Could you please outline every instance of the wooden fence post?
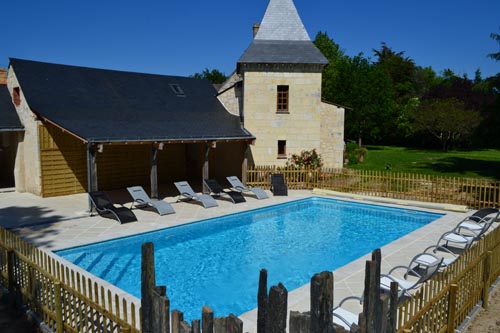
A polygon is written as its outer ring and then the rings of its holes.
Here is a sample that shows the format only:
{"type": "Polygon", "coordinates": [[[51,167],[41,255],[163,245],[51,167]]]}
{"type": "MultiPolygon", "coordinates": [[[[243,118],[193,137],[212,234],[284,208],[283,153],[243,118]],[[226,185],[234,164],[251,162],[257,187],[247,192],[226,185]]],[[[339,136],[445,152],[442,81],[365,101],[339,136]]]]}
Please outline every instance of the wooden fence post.
{"type": "Polygon", "coordinates": [[[59,282],[55,282],[54,285],[54,299],[55,305],[56,327],[56,333],[63,333],[63,316],[62,311],[61,290],[61,283],[59,282]]]}
{"type": "Polygon", "coordinates": [[[492,251],[487,251],[484,261],[483,272],[483,282],[482,303],[482,307],[487,310],[489,306],[489,296],[490,280],[492,255],[492,251]]]}
{"type": "Polygon", "coordinates": [[[152,293],[155,286],[155,276],[154,253],[154,248],[153,243],[149,242],[142,244],[141,278],[141,297],[142,319],[141,325],[143,333],[155,333],[153,330],[153,310],[154,308],[152,300],[152,293]]]}
{"type": "Polygon", "coordinates": [[[153,311],[151,326],[153,332],[164,333],[170,333],[170,311],[169,313],[170,306],[169,300],[166,294],[166,286],[159,286],[154,288],[152,295],[152,299],[153,311]]]}
{"type": "Polygon", "coordinates": [[[310,333],[311,319],[310,313],[301,313],[297,311],[290,311],[289,328],[289,332],[292,333],[310,333]]]}
{"type": "Polygon", "coordinates": [[[267,314],[268,308],[267,280],[267,270],[263,268],[260,272],[259,281],[258,294],[257,296],[258,300],[257,325],[257,333],[265,333],[266,331],[267,314]]]}
{"type": "Polygon", "coordinates": [[[269,294],[269,304],[268,308],[266,329],[266,333],[286,333],[287,306],[287,291],[283,284],[279,283],[278,286],[271,286],[269,294]]]}
{"type": "Polygon", "coordinates": [[[312,278],[310,284],[310,295],[311,317],[310,323],[311,325],[311,333],[328,333],[333,331],[333,315],[332,317],[333,310],[333,273],[325,271],[319,274],[315,274],[312,278]]]}
{"type": "Polygon", "coordinates": [[[237,317],[233,314],[231,314],[227,317],[226,322],[226,332],[229,333],[243,333],[243,322],[237,317]]]}
{"type": "Polygon", "coordinates": [[[453,333],[455,328],[454,327],[455,320],[456,306],[457,291],[458,287],[457,284],[451,284],[448,305],[448,311],[447,332],[449,333],[453,333]]]}
{"type": "Polygon", "coordinates": [[[214,317],[213,312],[211,308],[205,305],[202,309],[202,333],[213,333],[214,329],[214,317]]]}
{"type": "Polygon", "coordinates": [[[390,298],[389,303],[389,318],[387,330],[387,333],[392,333],[397,331],[397,316],[398,304],[399,284],[396,282],[391,282],[390,298]]]}
{"type": "Polygon", "coordinates": [[[366,261],[365,282],[363,307],[363,311],[365,319],[365,323],[360,323],[360,327],[366,326],[366,333],[380,333],[380,317],[377,317],[377,315],[380,311],[380,275],[377,280],[377,274],[376,276],[377,268],[377,262],[373,261],[366,261]]]}

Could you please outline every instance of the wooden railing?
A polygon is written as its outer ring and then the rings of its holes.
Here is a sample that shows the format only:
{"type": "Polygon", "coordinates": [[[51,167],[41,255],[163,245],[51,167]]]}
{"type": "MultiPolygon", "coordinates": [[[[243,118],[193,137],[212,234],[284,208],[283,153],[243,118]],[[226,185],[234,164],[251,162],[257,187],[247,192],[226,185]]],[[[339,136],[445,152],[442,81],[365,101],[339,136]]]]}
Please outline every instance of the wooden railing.
{"type": "Polygon", "coordinates": [[[11,299],[26,306],[38,316],[51,331],[58,332],[127,332],[131,333],[140,332],[140,309],[133,303],[129,303],[122,297],[80,273],[68,267],[47,253],[33,246],[7,230],[0,228],[0,284],[8,287],[11,299]]]}
{"type": "Polygon", "coordinates": [[[484,178],[472,178],[437,176],[386,171],[379,171],[344,169],[303,169],[269,166],[258,166],[247,171],[247,183],[252,186],[257,186],[268,189],[270,188],[270,174],[275,173],[284,173],[289,189],[307,189],[318,188],[351,193],[405,200],[414,200],[418,201],[464,205],[472,209],[478,209],[486,207],[500,207],[500,182],[484,178]]]}
{"type": "Polygon", "coordinates": [[[488,308],[489,290],[492,284],[500,275],[500,227],[498,227],[464,253],[444,271],[428,282],[413,296],[399,307],[398,332],[454,332],[481,300],[484,308],[488,308]]]}

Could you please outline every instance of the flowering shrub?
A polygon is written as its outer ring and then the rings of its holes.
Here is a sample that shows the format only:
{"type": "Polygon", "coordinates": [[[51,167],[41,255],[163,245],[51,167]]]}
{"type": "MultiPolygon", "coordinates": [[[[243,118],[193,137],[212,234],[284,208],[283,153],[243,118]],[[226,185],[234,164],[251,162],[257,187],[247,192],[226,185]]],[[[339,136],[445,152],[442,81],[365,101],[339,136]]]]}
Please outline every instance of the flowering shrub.
{"type": "Polygon", "coordinates": [[[299,153],[301,154],[292,154],[285,165],[298,168],[304,168],[317,169],[323,166],[321,155],[316,152],[316,148],[311,150],[304,150],[299,153]]]}

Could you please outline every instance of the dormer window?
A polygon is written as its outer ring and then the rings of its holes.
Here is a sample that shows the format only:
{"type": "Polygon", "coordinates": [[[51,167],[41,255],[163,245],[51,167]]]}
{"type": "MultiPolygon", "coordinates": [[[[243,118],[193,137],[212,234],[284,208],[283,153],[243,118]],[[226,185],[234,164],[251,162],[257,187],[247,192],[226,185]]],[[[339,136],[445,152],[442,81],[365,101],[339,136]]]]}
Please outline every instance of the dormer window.
{"type": "Polygon", "coordinates": [[[186,96],[184,92],[180,86],[179,84],[170,84],[170,86],[175,95],[179,97],[184,97],[186,96]]]}
{"type": "Polygon", "coordinates": [[[13,90],[12,99],[13,97],[13,102],[16,106],[20,106],[21,102],[20,92],[20,88],[19,87],[15,87],[13,90]]]}

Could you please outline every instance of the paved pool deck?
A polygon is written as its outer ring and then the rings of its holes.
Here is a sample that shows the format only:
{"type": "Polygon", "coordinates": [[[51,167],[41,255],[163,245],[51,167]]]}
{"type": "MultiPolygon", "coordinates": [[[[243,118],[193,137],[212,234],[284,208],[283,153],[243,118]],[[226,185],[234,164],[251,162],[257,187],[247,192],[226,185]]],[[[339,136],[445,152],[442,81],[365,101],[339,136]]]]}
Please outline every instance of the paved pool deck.
{"type": "MultiPolygon", "coordinates": [[[[177,214],[159,216],[154,210],[134,209],[139,222],[120,224],[115,220],[89,215],[87,194],[80,194],[49,198],[42,198],[28,193],[6,192],[0,193],[0,226],[10,229],[28,241],[49,253],[56,250],[172,227],[200,220],[259,208],[314,196],[323,196],[316,192],[301,190],[290,190],[287,197],[275,197],[269,192],[269,199],[258,200],[250,195],[246,195],[247,203],[235,204],[228,200],[217,200],[219,207],[206,209],[196,202],[176,202],[176,197],[167,197],[162,199],[171,203],[177,214]]],[[[369,198],[357,196],[347,196],[330,197],[342,200],[381,204],[388,206],[442,213],[446,215],[437,220],[381,248],[382,254],[382,274],[397,265],[407,265],[414,256],[424,250],[427,246],[435,244],[441,234],[451,229],[469,213],[440,210],[447,207],[438,205],[433,206],[426,203],[393,201],[379,198],[369,198]],[[394,203],[405,204],[403,206],[394,203]]],[[[361,295],[364,287],[364,273],[365,263],[372,255],[368,254],[334,271],[334,299],[336,304],[346,296],[361,295]]],[[[289,310],[302,311],[309,311],[309,283],[289,292],[288,304],[289,310]]],[[[240,315],[244,323],[244,332],[256,332],[256,309],[240,315]]],[[[121,202],[131,208],[131,203],[127,191],[107,192],[115,202],[121,202]]],[[[140,300],[102,281],[113,291],[138,305],[140,300]]],[[[361,307],[354,303],[346,307],[355,313],[361,311],[361,307]]],[[[88,275],[87,273],[69,263],[76,270],[88,275]]],[[[215,313],[215,316],[223,315],[215,313]]]]}

